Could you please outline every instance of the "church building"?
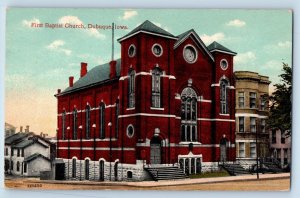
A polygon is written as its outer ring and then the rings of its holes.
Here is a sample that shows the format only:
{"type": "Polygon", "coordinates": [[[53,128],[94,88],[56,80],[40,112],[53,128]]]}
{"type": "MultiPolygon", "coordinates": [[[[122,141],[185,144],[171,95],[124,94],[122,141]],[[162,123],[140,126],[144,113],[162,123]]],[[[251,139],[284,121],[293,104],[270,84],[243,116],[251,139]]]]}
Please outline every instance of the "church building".
{"type": "Polygon", "coordinates": [[[217,170],[219,162],[230,161],[235,161],[236,156],[235,139],[235,93],[233,67],[233,57],[237,54],[216,42],[206,46],[196,32],[192,29],[176,36],[157,26],[147,20],[127,34],[118,39],[121,49],[121,58],[92,68],[88,72],[88,64],[81,62],[80,78],[74,82],[74,77],[69,77],[69,86],[62,92],[59,88],[56,95],[57,101],[57,158],[62,159],[65,165],[65,179],[107,181],[119,181],[155,179],[160,169],[162,175],[172,169],[185,175],[196,174],[208,171],[217,170]],[[154,167],[157,174],[152,173],[154,167]]]}

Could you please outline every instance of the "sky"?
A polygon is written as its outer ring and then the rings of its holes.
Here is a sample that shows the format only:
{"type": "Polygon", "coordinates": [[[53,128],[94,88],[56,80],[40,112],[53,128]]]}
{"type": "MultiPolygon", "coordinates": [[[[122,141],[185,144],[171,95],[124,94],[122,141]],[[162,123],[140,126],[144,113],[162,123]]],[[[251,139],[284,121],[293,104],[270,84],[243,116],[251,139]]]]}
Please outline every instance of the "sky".
{"type": "Polygon", "coordinates": [[[192,28],[197,32],[206,45],[216,41],[233,51],[238,52],[234,60],[234,71],[244,70],[257,72],[262,75],[268,75],[271,81],[270,92],[274,90],[274,84],[281,82],[278,76],[282,71],[282,61],[291,65],[292,61],[292,12],[288,10],[272,10],[194,9],[167,10],[161,9],[70,9],[61,8],[57,9],[9,8],[7,12],[6,31],[5,96],[5,121],[17,127],[29,125],[31,130],[37,133],[44,132],[52,136],[55,135],[56,125],[57,102],[54,96],[58,89],[64,90],[68,85],[68,76],[75,76],[75,81],[79,78],[80,62],[88,62],[88,71],[94,66],[108,62],[111,58],[111,30],[104,30],[72,28],[40,28],[32,27],[32,23],[43,24],[47,23],[52,24],[90,24],[109,25],[113,22],[118,25],[129,27],[125,30],[115,30],[115,58],[120,58],[120,45],[116,40],[126,34],[144,21],[149,20],[174,35],[178,35],[192,28]]]}

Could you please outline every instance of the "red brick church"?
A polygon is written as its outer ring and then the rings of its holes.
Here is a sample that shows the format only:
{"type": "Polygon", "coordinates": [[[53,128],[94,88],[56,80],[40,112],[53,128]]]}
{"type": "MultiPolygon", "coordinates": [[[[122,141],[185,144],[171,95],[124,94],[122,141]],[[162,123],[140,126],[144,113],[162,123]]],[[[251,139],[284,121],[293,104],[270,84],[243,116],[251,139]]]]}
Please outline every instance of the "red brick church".
{"type": "Polygon", "coordinates": [[[233,57],[237,54],[216,42],[206,46],[196,32],[192,29],[175,36],[147,20],[117,41],[121,44],[121,59],[113,60],[108,63],[94,67],[88,71],[87,63],[81,63],[80,77],[75,83],[73,77],[69,77],[69,86],[63,91],[58,90],[56,95],[58,103],[57,126],[57,157],[63,160],[65,164],[65,179],[92,180],[142,180],[158,176],[153,173],[154,166],[157,174],[161,167],[168,169],[176,169],[178,173],[195,174],[218,168],[218,161],[235,161],[235,94],[233,70],[233,57]]]}

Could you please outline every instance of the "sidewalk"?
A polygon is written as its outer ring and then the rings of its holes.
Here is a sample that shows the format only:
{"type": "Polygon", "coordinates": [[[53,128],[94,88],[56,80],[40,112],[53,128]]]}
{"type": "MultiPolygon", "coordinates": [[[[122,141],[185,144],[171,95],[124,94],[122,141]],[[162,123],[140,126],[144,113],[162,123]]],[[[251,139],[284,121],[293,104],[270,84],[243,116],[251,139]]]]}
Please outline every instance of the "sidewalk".
{"type": "MultiPolygon", "coordinates": [[[[47,180],[29,179],[24,181],[24,183],[34,183],[55,184],[59,184],[82,185],[89,185],[94,186],[92,185],[111,186],[118,186],[141,187],[154,187],[167,186],[182,185],[199,184],[203,184],[214,183],[243,181],[250,181],[257,180],[257,176],[255,175],[244,175],[240,176],[236,176],[220,177],[209,178],[189,179],[177,180],[158,181],[153,181],[131,182],[106,182],[84,181],[69,181],[65,180],[61,181],[55,180],[47,180]]],[[[273,179],[277,179],[290,178],[290,173],[282,173],[278,174],[260,174],[259,177],[260,180],[273,179]]]]}

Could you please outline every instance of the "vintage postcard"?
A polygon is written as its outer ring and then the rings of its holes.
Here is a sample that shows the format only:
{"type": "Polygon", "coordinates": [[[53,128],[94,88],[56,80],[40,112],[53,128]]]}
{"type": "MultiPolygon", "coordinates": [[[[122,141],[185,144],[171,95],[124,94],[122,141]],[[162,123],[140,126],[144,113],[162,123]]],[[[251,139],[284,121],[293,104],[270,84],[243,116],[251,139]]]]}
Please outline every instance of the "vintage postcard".
{"type": "Polygon", "coordinates": [[[6,27],[5,104],[5,144],[4,148],[5,174],[5,187],[10,188],[26,189],[161,190],[224,190],[247,191],[286,191],[290,189],[291,146],[292,42],[292,10],[174,9],[103,9],[31,8],[7,8],[6,27]]]}

